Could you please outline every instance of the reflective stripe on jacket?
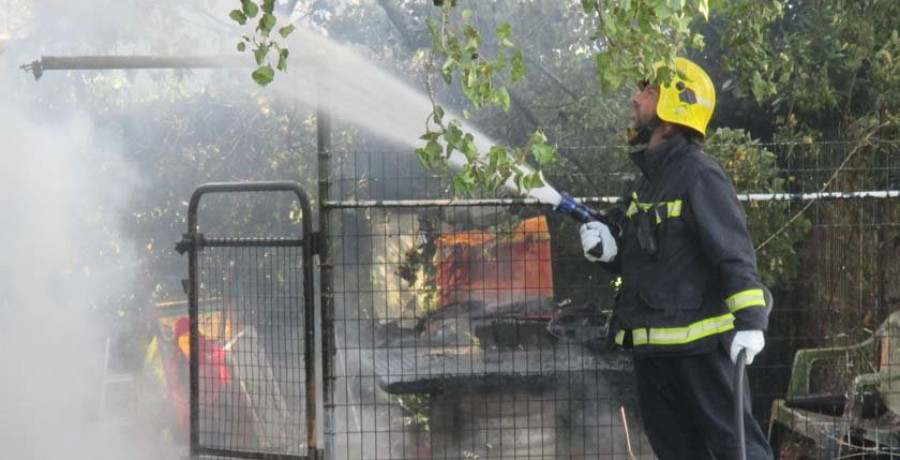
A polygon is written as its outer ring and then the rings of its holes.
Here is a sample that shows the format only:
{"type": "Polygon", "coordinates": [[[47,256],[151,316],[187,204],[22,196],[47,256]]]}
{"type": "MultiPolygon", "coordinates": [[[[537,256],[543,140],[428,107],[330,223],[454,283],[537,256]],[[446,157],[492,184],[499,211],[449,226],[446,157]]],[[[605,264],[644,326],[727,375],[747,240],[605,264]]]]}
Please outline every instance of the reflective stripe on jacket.
{"type": "Polygon", "coordinates": [[[764,297],[757,271],[755,254],[746,224],[746,216],[732,184],[721,165],[701,151],[699,146],[678,133],[668,137],[662,145],[632,154],[632,158],[643,173],[620,203],[621,210],[618,259],[608,266],[620,273],[622,282],[617,295],[617,343],[631,346],[640,354],[691,354],[709,351],[725,333],[734,329],[765,329],[767,325],[764,297]],[[638,221],[645,227],[639,237],[638,221]]]}

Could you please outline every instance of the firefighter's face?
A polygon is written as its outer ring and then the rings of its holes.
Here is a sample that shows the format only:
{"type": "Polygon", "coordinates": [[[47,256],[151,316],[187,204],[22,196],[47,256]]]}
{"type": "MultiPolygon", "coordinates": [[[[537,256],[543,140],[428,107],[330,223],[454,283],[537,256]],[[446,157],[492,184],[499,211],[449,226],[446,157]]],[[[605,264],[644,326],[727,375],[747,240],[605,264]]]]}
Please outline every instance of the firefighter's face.
{"type": "Polygon", "coordinates": [[[637,126],[641,126],[647,123],[655,117],[658,103],[660,90],[659,86],[655,85],[640,84],[638,87],[638,92],[634,94],[631,100],[633,108],[633,114],[634,120],[637,126]]]}

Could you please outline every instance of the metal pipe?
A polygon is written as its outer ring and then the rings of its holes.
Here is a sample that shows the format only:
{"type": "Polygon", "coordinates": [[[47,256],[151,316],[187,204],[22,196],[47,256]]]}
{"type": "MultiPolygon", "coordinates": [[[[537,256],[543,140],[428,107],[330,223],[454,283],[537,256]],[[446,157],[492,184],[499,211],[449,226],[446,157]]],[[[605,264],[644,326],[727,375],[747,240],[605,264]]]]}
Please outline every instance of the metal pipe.
{"type": "Polygon", "coordinates": [[[52,70],[102,70],[125,69],[178,69],[201,68],[233,68],[250,67],[251,61],[241,56],[229,56],[225,55],[211,56],[146,56],[137,55],[133,56],[42,56],[40,60],[21,66],[23,70],[32,72],[36,81],[40,79],[45,71],[52,70]]]}
{"type": "MultiPolygon", "coordinates": [[[[539,200],[531,198],[510,198],[506,199],[435,199],[413,200],[365,200],[343,201],[325,201],[321,206],[330,209],[387,208],[405,208],[429,206],[434,207],[500,206],[507,205],[537,205],[542,204],[539,200]]],[[[900,198],[900,190],[881,191],[828,192],[808,193],[741,193],[737,195],[740,201],[805,201],[823,199],[900,198]]],[[[598,197],[588,197],[574,198],[575,202],[585,204],[614,204],[621,198],[614,196],[600,196],[598,197]]]]}
{"type": "Polygon", "coordinates": [[[322,323],[322,365],[325,444],[324,448],[326,456],[334,449],[333,402],[333,386],[334,370],[333,366],[336,347],[334,324],[333,267],[329,247],[329,239],[331,231],[329,219],[331,209],[324,204],[329,201],[331,188],[330,157],[332,148],[331,137],[331,116],[324,108],[323,99],[326,93],[322,86],[322,73],[318,73],[317,78],[319,99],[316,110],[317,147],[318,173],[319,226],[318,251],[320,274],[320,303],[322,323]]]}

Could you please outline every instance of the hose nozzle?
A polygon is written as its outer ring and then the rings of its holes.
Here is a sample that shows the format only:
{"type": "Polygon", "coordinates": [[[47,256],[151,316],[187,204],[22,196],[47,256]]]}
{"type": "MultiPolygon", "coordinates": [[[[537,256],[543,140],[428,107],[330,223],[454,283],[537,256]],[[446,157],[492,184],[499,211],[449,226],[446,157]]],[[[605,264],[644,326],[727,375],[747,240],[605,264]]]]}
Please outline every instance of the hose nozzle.
{"type": "Polygon", "coordinates": [[[576,202],[572,196],[562,191],[561,196],[562,198],[560,202],[554,209],[558,212],[568,215],[581,222],[586,223],[598,220],[599,213],[595,210],[584,205],[576,202]]]}

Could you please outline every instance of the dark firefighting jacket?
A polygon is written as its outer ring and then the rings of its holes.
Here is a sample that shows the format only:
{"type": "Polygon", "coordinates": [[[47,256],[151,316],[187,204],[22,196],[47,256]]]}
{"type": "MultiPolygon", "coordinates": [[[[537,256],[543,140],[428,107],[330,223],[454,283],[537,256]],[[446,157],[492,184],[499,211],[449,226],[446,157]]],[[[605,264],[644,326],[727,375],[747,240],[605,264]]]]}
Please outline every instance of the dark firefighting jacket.
{"type": "Polygon", "coordinates": [[[733,330],[767,329],[765,301],[743,207],[738,200],[733,185],[720,164],[702,152],[699,144],[690,141],[678,132],[669,136],[662,145],[631,154],[642,174],[619,204],[617,259],[606,266],[621,275],[616,308],[616,342],[620,345],[631,346],[638,355],[683,355],[701,353],[711,350],[722,340],[729,341],[733,330]]]}

